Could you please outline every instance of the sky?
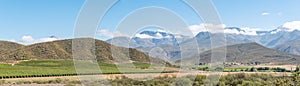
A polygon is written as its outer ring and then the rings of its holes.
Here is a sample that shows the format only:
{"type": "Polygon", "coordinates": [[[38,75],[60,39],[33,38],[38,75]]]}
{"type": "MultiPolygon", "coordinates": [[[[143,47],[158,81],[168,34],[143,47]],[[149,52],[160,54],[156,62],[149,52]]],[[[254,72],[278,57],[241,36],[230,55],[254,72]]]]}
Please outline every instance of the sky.
{"type": "MultiPolygon", "coordinates": [[[[29,44],[60,39],[65,39],[73,37],[74,28],[78,15],[81,11],[81,9],[84,4],[85,0],[0,0],[0,40],[12,41],[17,42],[24,44],[29,44]]],[[[212,0],[215,7],[218,12],[223,24],[229,27],[235,27],[252,28],[258,30],[266,30],[264,31],[275,29],[280,26],[286,23],[296,21],[300,21],[300,10],[299,12],[300,4],[299,6],[300,0],[212,0]]],[[[151,6],[162,7],[172,11],[181,17],[189,26],[201,25],[202,21],[190,7],[185,4],[180,0],[121,0],[114,5],[109,10],[103,18],[99,25],[98,30],[96,34],[101,39],[106,39],[110,37],[114,34],[122,35],[122,32],[114,32],[114,30],[119,23],[125,16],[134,11],[141,8],[151,6]]]]}

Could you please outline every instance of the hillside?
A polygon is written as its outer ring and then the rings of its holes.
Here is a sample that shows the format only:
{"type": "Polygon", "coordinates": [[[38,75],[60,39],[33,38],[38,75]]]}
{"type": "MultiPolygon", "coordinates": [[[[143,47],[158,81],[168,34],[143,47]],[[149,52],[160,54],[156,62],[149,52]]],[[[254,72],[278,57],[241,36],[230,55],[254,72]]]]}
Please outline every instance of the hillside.
{"type": "MultiPolygon", "coordinates": [[[[8,54],[2,55],[0,57],[0,61],[9,61],[26,60],[30,60],[35,59],[39,60],[50,59],[73,59],[72,54],[72,40],[75,40],[73,39],[68,39],[66,40],[62,40],[50,42],[40,43],[27,46],[12,52],[8,54]]],[[[84,55],[86,51],[87,52],[91,52],[93,53],[99,62],[109,62],[107,63],[113,62],[113,59],[111,49],[115,49],[112,51],[116,51],[118,53],[114,54],[114,55],[121,58],[129,58],[133,61],[143,62],[147,62],[149,61],[149,57],[143,53],[134,49],[129,49],[129,56],[127,52],[125,51],[129,48],[118,47],[114,46],[103,41],[93,39],[85,38],[76,39],[76,41],[82,42],[87,41],[95,41],[95,47],[94,49],[90,48],[85,48],[78,50],[78,51],[85,57],[83,58],[94,57],[93,55],[84,55]],[[91,51],[95,49],[95,52],[91,51]]]]}
{"type": "MultiPolygon", "coordinates": [[[[284,52],[278,51],[271,49],[265,47],[256,43],[247,43],[243,44],[239,44],[227,46],[226,58],[226,62],[230,62],[245,63],[249,63],[258,62],[263,63],[282,64],[298,64],[300,61],[300,56],[291,54],[284,52]]],[[[212,60],[210,58],[211,56],[211,50],[210,50],[200,54],[200,62],[208,63],[212,60]]],[[[216,48],[215,47],[214,52],[222,52],[219,50],[223,48],[216,48]]],[[[199,55],[197,56],[193,56],[193,58],[198,57],[199,57],[199,55]]]]}
{"type": "Polygon", "coordinates": [[[300,47],[299,43],[300,45],[300,40],[296,40],[298,41],[289,42],[279,45],[273,48],[280,51],[281,51],[290,53],[300,55],[300,47]]]}
{"type": "Polygon", "coordinates": [[[25,46],[17,43],[5,41],[0,41],[0,55],[8,53],[21,48],[25,46]]]}

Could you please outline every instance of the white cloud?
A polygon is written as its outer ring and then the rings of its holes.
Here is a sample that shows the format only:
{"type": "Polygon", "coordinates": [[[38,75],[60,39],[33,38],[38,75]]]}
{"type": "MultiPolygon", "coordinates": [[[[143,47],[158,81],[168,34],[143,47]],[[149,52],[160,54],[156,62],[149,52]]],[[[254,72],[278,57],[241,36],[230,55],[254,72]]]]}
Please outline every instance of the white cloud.
{"type": "Polygon", "coordinates": [[[135,37],[144,38],[154,38],[158,39],[165,38],[171,38],[171,36],[169,35],[165,36],[161,35],[163,34],[157,33],[153,36],[146,34],[136,34],[135,37]]]}
{"type": "Polygon", "coordinates": [[[208,32],[208,30],[204,27],[206,26],[198,25],[192,25],[187,28],[195,35],[199,33],[200,32],[208,32]]]}
{"type": "Polygon", "coordinates": [[[145,34],[136,34],[135,37],[144,38],[153,38],[155,37],[145,34]]]}
{"type": "Polygon", "coordinates": [[[104,29],[100,29],[102,30],[99,30],[97,34],[98,36],[109,37],[109,38],[113,36],[113,33],[108,30],[104,29]]]}
{"type": "Polygon", "coordinates": [[[225,33],[237,34],[250,35],[258,35],[256,31],[261,29],[257,28],[253,28],[245,27],[243,28],[239,28],[243,31],[239,31],[236,29],[225,29],[224,32],[225,33]]]}
{"type": "Polygon", "coordinates": [[[265,12],[260,15],[265,16],[270,15],[270,13],[269,13],[265,12]]]}
{"type": "Polygon", "coordinates": [[[35,41],[38,43],[42,42],[46,42],[58,40],[57,38],[42,38],[35,41]]]}
{"type": "Polygon", "coordinates": [[[283,30],[281,29],[276,29],[270,32],[271,34],[275,34],[283,30]]]}
{"type": "Polygon", "coordinates": [[[196,35],[200,32],[204,32],[217,33],[222,33],[237,34],[252,35],[259,35],[256,33],[258,30],[262,30],[259,28],[251,28],[247,27],[239,28],[243,31],[240,31],[236,29],[223,29],[227,26],[224,24],[215,25],[213,24],[200,24],[198,25],[193,25],[189,26],[189,30],[192,31],[193,34],[196,35]]]}
{"type": "Polygon", "coordinates": [[[170,33],[172,33],[164,30],[163,30],[159,29],[156,31],[161,32],[170,33]]]}
{"type": "Polygon", "coordinates": [[[22,42],[26,42],[25,43],[34,41],[35,40],[31,37],[33,36],[23,36],[21,39],[22,42]]]}
{"type": "Polygon", "coordinates": [[[158,33],[156,33],[155,37],[156,35],[156,38],[163,38],[162,34],[158,33]]]}
{"type": "Polygon", "coordinates": [[[45,38],[35,39],[31,36],[24,36],[20,39],[18,40],[11,40],[9,41],[16,42],[17,42],[21,44],[27,45],[31,45],[32,44],[46,42],[58,40],[57,38],[51,38],[49,37],[45,38]]]}
{"type": "Polygon", "coordinates": [[[300,21],[291,21],[293,22],[288,22],[284,24],[283,25],[282,27],[286,28],[288,32],[289,31],[300,30],[300,21]]]}
{"type": "Polygon", "coordinates": [[[217,24],[213,24],[201,23],[203,24],[196,25],[192,25],[188,27],[189,30],[195,35],[196,35],[200,32],[209,32],[214,33],[223,32],[222,29],[223,29],[227,26],[225,24],[221,24],[215,25],[217,24]]]}
{"type": "Polygon", "coordinates": [[[106,29],[102,29],[98,31],[97,34],[99,36],[107,38],[111,38],[115,37],[124,36],[128,37],[129,35],[124,34],[118,31],[112,32],[106,29]]]}

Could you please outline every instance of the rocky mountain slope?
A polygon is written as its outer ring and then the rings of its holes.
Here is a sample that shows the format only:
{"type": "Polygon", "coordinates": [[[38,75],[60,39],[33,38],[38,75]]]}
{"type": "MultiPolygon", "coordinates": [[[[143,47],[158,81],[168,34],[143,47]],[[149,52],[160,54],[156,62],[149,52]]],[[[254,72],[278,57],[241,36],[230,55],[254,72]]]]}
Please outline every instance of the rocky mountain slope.
{"type": "MultiPolygon", "coordinates": [[[[253,63],[257,62],[261,63],[280,64],[299,64],[300,62],[300,56],[298,55],[291,54],[284,52],[275,50],[268,48],[256,43],[247,43],[243,44],[239,44],[227,46],[226,58],[226,62],[231,62],[242,63],[246,64],[249,63],[253,63]]],[[[200,62],[206,63],[210,63],[211,59],[212,51],[210,50],[208,51],[206,51],[198,55],[197,55],[190,58],[199,58],[200,60],[200,62]]],[[[214,48],[213,50],[217,52],[215,53],[221,52],[223,52],[219,50],[224,48],[214,48]]]]}

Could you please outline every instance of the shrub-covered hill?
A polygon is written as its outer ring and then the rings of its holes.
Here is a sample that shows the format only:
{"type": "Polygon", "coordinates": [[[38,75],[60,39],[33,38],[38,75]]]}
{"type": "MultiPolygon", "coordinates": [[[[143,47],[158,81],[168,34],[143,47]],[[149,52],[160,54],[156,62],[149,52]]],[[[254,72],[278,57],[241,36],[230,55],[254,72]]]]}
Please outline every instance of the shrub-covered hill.
{"type": "MultiPolygon", "coordinates": [[[[80,52],[75,54],[78,56],[82,55],[83,56],[79,58],[87,58],[96,57],[99,62],[107,62],[109,63],[114,62],[112,55],[112,54],[118,58],[130,58],[131,61],[144,62],[149,62],[149,57],[143,53],[135,49],[129,48],[117,47],[100,40],[88,38],[78,38],[76,39],[69,39],[50,42],[40,43],[27,46],[24,47],[9,53],[1,55],[0,57],[0,61],[9,61],[30,60],[34,60],[55,59],[73,59],[72,52],[72,44],[73,40],[77,42],[76,43],[75,47],[79,47],[74,51],[80,52]],[[93,45],[87,45],[87,46],[91,46],[93,48],[83,48],[87,42],[93,42],[95,43],[94,47],[93,45]],[[112,51],[116,52],[117,53],[112,53],[112,51]]],[[[157,59],[153,59],[161,62],[162,60],[157,59]]]]}
{"type": "Polygon", "coordinates": [[[8,53],[16,50],[24,47],[25,46],[17,43],[5,41],[0,41],[0,55],[8,53]]]}

